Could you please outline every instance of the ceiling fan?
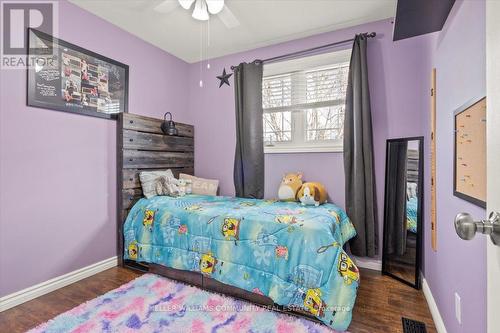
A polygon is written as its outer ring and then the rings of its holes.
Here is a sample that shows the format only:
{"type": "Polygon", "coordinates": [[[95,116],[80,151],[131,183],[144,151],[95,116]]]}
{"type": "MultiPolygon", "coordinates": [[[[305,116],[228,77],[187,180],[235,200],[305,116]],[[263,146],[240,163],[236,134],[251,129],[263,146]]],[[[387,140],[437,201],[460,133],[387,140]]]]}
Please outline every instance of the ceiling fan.
{"type": "Polygon", "coordinates": [[[164,0],[153,9],[157,12],[165,14],[169,13],[176,9],[180,6],[189,11],[193,5],[192,17],[197,20],[205,21],[210,19],[210,15],[216,15],[229,29],[234,28],[240,25],[239,21],[224,2],[224,0],[164,0]]]}

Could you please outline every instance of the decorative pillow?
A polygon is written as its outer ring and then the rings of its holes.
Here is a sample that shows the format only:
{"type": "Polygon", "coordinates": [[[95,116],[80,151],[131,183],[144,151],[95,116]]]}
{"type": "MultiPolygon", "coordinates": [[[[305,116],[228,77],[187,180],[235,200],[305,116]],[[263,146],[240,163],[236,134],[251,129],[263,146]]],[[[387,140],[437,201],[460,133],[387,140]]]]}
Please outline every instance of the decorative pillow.
{"type": "Polygon", "coordinates": [[[407,199],[410,199],[417,196],[417,184],[412,182],[407,182],[407,199]]]}
{"type": "Polygon", "coordinates": [[[169,178],[174,178],[173,172],[169,169],[164,171],[144,171],[140,172],[139,176],[142,188],[143,194],[148,199],[157,195],[157,184],[163,177],[168,179],[169,178]]]}
{"type": "Polygon", "coordinates": [[[191,175],[181,173],[179,176],[179,179],[191,180],[192,184],[192,193],[202,195],[210,195],[214,196],[217,195],[217,191],[219,182],[218,180],[205,179],[196,177],[191,175]]]}

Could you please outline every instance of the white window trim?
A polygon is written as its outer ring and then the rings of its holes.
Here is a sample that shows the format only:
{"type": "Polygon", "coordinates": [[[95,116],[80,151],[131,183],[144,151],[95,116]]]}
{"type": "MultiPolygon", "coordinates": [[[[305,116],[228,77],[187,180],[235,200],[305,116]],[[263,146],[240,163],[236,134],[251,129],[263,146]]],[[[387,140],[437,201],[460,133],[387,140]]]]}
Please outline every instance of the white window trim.
{"type": "Polygon", "coordinates": [[[321,141],[322,142],[314,141],[306,141],[306,127],[304,124],[306,120],[306,113],[302,111],[292,111],[291,115],[292,117],[292,142],[283,142],[275,143],[272,145],[264,145],[264,154],[283,153],[318,153],[339,152],[343,152],[343,144],[342,140],[321,141]]]}
{"type": "Polygon", "coordinates": [[[264,146],[264,154],[275,154],[298,153],[343,153],[343,145],[339,144],[325,145],[321,145],[317,144],[313,145],[301,146],[295,144],[291,144],[288,148],[286,144],[281,144],[277,146],[264,146]]]}
{"type": "MultiPolygon", "coordinates": [[[[297,153],[339,153],[343,152],[343,140],[335,140],[318,142],[306,140],[306,127],[304,123],[306,122],[306,116],[305,107],[296,104],[290,107],[284,107],[265,109],[265,113],[284,111],[291,111],[292,123],[292,142],[280,142],[269,145],[264,144],[264,154],[270,154],[297,153]]],[[[287,61],[269,65],[265,65],[264,69],[266,78],[300,70],[306,67],[331,67],[332,64],[339,64],[344,63],[350,59],[350,50],[343,50],[325,54],[287,61]]],[[[324,102],[320,102],[315,105],[308,105],[307,108],[323,106],[324,102]]],[[[296,81],[292,80],[292,84],[296,81]]]]}

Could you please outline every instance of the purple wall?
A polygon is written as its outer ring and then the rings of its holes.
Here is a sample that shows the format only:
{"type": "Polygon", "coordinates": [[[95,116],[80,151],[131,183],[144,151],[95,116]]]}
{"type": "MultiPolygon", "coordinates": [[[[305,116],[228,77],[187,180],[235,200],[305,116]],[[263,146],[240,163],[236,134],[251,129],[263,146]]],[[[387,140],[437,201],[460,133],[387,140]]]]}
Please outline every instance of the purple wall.
{"type": "MultiPolygon", "coordinates": [[[[469,212],[477,219],[485,218],[485,210],[453,196],[453,111],[474,97],[484,97],[486,90],[485,19],[485,1],[457,1],[442,31],[429,37],[432,49],[433,66],[437,69],[437,134],[436,138],[437,148],[437,210],[438,252],[431,251],[429,227],[426,231],[425,244],[425,275],[444,321],[448,332],[486,332],[486,237],[478,236],[471,241],[460,240],[454,230],[453,221],[456,214],[460,212],[469,212]],[[454,299],[455,291],[460,295],[462,307],[462,326],[455,320],[454,299]]],[[[428,191],[426,195],[428,200],[430,196],[428,191]]]]}
{"type": "MultiPolygon", "coordinates": [[[[379,36],[370,41],[368,49],[374,132],[375,164],[380,225],[382,231],[385,155],[385,139],[426,135],[426,156],[429,156],[429,82],[432,65],[438,69],[437,166],[438,252],[430,251],[430,229],[425,228],[425,275],[449,332],[485,332],[486,295],[485,238],[481,236],[470,242],[460,241],[453,230],[453,216],[460,211],[468,211],[478,218],[483,217],[486,211],[452,196],[453,110],[471,98],[485,93],[485,7],[482,1],[457,1],[442,32],[392,43],[392,21],[385,20],[210,60],[211,69],[207,70],[204,62],[201,73],[205,87],[199,88],[200,64],[189,65],[79,8],[65,2],[60,3],[59,29],[61,38],[130,65],[130,112],[160,117],[166,110],[173,111],[175,120],[194,123],[196,129],[196,175],[220,179],[221,194],[234,195],[232,176],[235,136],[233,87],[219,88],[215,78],[222,70],[240,62],[273,56],[352,37],[355,33],[375,31],[379,36]],[[454,291],[461,295],[463,322],[460,327],[454,318],[454,291]],[[86,29],[73,28],[86,25],[86,29]]],[[[0,296],[10,293],[115,255],[115,144],[116,122],[54,111],[25,107],[25,71],[10,70],[1,72],[0,88],[0,296]]],[[[344,206],[344,181],[342,153],[310,153],[306,154],[266,154],[266,198],[275,196],[281,176],[286,171],[303,171],[306,179],[324,182],[334,203],[344,206]]],[[[430,214],[429,177],[426,177],[425,218],[427,227],[430,214]]],[[[427,158],[425,173],[429,175],[429,162],[427,158]]]]}
{"type": "MultiPolygon", "coordinates": [[[[385,171],[385,141],[389,138],[413,136],[420,136],[426,134],[421,111],[428,106],[426,98],[427,88],[422,82],[428,82],[428,72],[421,70],[427,58],[426,38],[415,38],[392,43],[392,25],[391,20],[385,20],[323,34],[302,39],[210,60],[211,69],[207,70],[205,61],[201,71],[204,87],[200,88],[198,84],[200,79],[200,64],[194,64],[190,67],[189,84],[189,117],[196,127],[195,154],[195,168],[198,176],[220,179],[221,194],[234,195],[233,168],[235,141],[234,88],[225,86],[219,89],[215,76],[231,66],[244,61],[251,61],[257,58],[265,58],[353,37],[355,33],[376,31],[378,35],[368,43],[369,72],[374,132],[375,165],[380,227],[382,231],[382,221],[385,171]]],[[[307,180],[324,182],[333,201],[341,206],[344,206],[344,181],[343,158],[341,153],[307,153],[305,154],[267,154],[265,159],[266,165],[266,197],[275,197],[282,174],[288,171],[303,171],[307,180]]]]}
{"type": "MultiPolygon", "coordinates": [[[[26,72],[22,70],[2,70],[0,80],[0,182],[1,186],[0,215],[0,297],[96,262],[115,256],[116,200],[115,188],[116,123],[113,121],[49,110],[26,107],[26,72]]],[[[60,38],[130,65],[129,112],[160,117],[165,110],[175,111],[176,120],[185,121],[184,112],[187,107],[187,79],[184,79],[188,64],[139,39],[79,8],[66,2],[61,2],[59,10],[60,38]]]]}

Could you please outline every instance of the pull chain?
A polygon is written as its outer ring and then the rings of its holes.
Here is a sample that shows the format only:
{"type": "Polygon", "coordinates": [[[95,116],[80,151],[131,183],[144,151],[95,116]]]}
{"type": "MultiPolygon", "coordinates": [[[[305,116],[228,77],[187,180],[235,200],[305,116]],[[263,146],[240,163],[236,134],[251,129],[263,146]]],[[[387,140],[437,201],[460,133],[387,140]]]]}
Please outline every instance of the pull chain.
{"type": "Polygon", "coordinates": [[[199,70],[200,78],[199,85],[201,89],[203,86],[202,73],[203,55],[203,23],[200,23],[200,61],[199,70]]]}
{"type": "Polygon", "coordinates": [[[207,52],[206,50],[207,56],[207,69],[210,69],[209,51],[210,43],[210,18],[207,22],[207,52]]]}

